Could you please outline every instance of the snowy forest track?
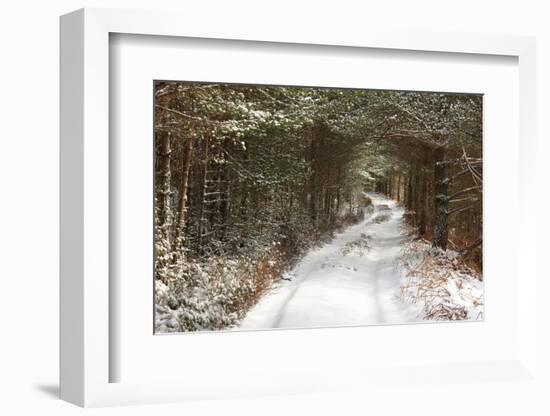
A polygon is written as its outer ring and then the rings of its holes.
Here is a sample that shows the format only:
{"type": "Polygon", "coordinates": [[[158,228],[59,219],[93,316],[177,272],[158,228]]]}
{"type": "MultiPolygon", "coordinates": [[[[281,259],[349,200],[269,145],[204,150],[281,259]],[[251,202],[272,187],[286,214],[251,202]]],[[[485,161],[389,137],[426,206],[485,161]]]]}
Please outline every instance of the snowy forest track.
{"type": "Polygon", "coordinates": [[[419,306],[402,302],[400,295],[401,274],[398,263],[403,245],[409,238],[402,233],[404,211],[396,202],[378,193],[369,193],[374,209],[364,220],[336,235],[332,241],[319,248],[311,250],[290,273],[291,281],[283,280],[260,300],[258,304],[250,310],[237,329],[326,327],[331,326],[364,325],[402,323],[422,320],[419,306]]]}

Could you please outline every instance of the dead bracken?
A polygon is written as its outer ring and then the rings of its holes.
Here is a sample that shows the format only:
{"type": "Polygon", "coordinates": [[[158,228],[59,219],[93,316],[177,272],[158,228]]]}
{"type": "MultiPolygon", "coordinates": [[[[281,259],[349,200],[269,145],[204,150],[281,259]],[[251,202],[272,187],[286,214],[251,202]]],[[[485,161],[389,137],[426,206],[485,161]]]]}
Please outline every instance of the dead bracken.
{"type": "Polygon", "coordinates": [[[484,310],[483,285],[478,274],[466,264],[461,256],[457,252],[433,249],[427,240],[411,240],[403,249],[402,264],[404,271],[404,280],[401,286],[401,298],[410,302],[424,304],[424,319],[441,321],[458,320],[475,320],[482,319],[484,310]]]}

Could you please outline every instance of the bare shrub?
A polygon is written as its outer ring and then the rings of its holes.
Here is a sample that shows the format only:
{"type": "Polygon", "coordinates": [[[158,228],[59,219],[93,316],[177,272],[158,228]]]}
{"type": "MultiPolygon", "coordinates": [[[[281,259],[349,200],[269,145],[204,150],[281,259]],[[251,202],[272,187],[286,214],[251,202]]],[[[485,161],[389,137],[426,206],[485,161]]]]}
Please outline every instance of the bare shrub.
{"type": "Polygon", "coordinates": [[[467,313],[464,306],[456,306],[439,303],[431,308],[426,314],[426,319],[440,321],[459,320],[463,320],[467,319],[467,313]]]}
{"type": "Polygon", "coordinates": [[[483,315],[483,289],[480,277],[475,270],[469,267],[459,253],[452,251],[443,251],[439,249],[433,249],[428,241],[417,239],[409,242],[404,249],[402,259],[402,265],[405,271],[405,278],[401,288],[401,297],[413,303],[424,303],[425,320],[451,320],[480,319],[483,315]]]}

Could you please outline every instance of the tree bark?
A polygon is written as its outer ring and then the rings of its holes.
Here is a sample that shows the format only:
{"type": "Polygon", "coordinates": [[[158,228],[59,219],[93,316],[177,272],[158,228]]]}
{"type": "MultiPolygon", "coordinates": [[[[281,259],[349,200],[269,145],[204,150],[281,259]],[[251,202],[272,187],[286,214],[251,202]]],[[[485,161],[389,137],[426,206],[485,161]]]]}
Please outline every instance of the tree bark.
{"type": "Polygon", "coordinates": [[[424,236],[426,232],[427,212],[427,179],[424,171],[423,170],[419,173],[421,184],[421,188],[419,202],[419,206],[418,231],[420,236],[424,236]]]}
{"type": "Polygon", "coordinates": [[[202,164],[202,178],[201,193],[199,203],[199,222],[198,226],[197,247],[198,252],[202,251],[203,238],[205,231],[205,223],[206,219],[204,217],[205,193],[206,195],[207,190],[209,151],[209,138],[207,137],[203,139],[204,145],[204,150],[202,164]]]}
{"type": "Polygon", "coordinates": [[[157,136],[160,141],[159,152],[159,161],[158,168],[159,174],[158,178],[159,182],[158,187],[158,225],[161,236],[169,247],[170,243],[170,231],[172,224],[171,195],[171,180],[170,157],[171,152],[170,135],[171,134],[163,132],[164,133],[157,133],[157,136]]]}
{"type": "Polygon", "coordinates": [[[401,177],[400,173],[397,177],[397,202],[400,202],[401,200],[401,177]]]}
{"type": "Polygon", "coordinates": [[[434,154],[435,163],[434,170],[434,202],[435,206],[434,215],[434,229],[432,242],[432,246],[438,248],[445,250],[447,249],[448,235],[448,226],[447,222],[448,216],[448,179],[446,175],[445,152],[445,146],[441,146],[435,149],[434,154]]]}
{"type": "Polygon", "coordinates": [[[409,171],[407,185],[406,201],[406,205],[408,209],[413,209],[413,180],[415,175],[415,171],[412,162],[409,171]]]}
{"type": "Polygon", "coordinates": [[[415,213],[414,218],[414,226],[418,226],[419,224],[421,201],[422,196],[421,181],[421,167],[418,161],[417,161],[414,168],[414,180],[412,201],[413,209],[415,213]]]}
{"type": "Polygon", "coordinates": [[[176,239],[177,247],[179,250],[183,248],[185,230],[187,215],[186,217],[187,209],[187,196],[189,184],[190,170],[192,158],[193,146],[193,142],[192,138],[188,138],[185,145],[184,154],[182,161],[182,171],[179,189],[178,208],[177,239],[176,239]]]}

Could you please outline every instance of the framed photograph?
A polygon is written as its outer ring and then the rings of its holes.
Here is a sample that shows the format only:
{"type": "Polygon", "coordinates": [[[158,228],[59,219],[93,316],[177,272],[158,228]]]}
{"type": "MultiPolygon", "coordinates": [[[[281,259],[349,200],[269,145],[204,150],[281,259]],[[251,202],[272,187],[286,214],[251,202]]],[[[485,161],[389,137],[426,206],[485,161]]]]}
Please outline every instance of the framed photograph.
{"type": "Polygon", "coordinates": [[[476,94],[204,83],[156,80],[154,85],[155,103],[155,154],[154,231],[155,331],[159,333],[392,324],[434,321],[482,320],[483,316],[482,235],[482,95],[476,94]]]}
{"type": "Polygon", "coordinates": [[[537,221],[529,212],[534,164],[535,41],[528,37],[458,33],[362,31],[328,35],[322,31],[282,31],[268,25],[261,30],[245,27],[237,36],[227,24],[210,28],[172,14],[85,9],[61,17],[61,397],[82,407],[333,391],[392,383],[426,385],[449,373],[455,381],[471,383],[534,379],[536,338],[536,273],[531,245],[537,221]],[[510,217],[519,225],[501,234],[510,217]]]}

